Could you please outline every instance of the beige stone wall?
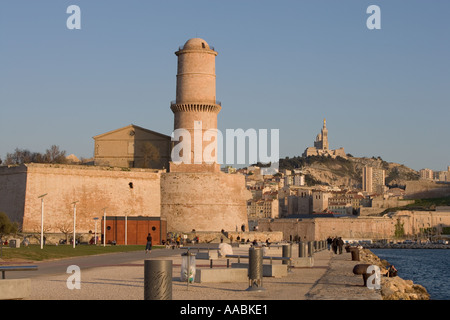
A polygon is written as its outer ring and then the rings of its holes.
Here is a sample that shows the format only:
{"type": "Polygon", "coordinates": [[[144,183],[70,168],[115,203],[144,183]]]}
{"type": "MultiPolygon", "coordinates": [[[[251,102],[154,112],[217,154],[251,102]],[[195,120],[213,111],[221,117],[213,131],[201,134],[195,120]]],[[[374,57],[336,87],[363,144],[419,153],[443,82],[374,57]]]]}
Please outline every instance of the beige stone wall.
{"type": "Polygon", "coordinates": [[[331,218],[315,219],[316,225],[316,240],[326,238],[329,236],[338,236],[349,239],[381,239],[392,238],[394,231],[393,222],[391,218],[375,217],[360,217],[358,218],[331,218]]]}
{"type": "MultiPolygon", "coordinates": [[[[72,202],[79,201],[76,208],[77,226],[77,231],[83,233],[94,229],[95,224],[93,217],[103,217],[103,208],[107,207],[106,212],[108,216],[143,216],[160,217],[160,172],[156,170],[134,169],[123,171],[119,168],[115,169],[85,166],[55,165],[31,164],[21,167],[26,174],[26,192],[10,200],[2,198],[0,202],[0,210],[17,207],[10,216],[17,218],[23,215],[23,231],[28,232],[40,232],[41,218],[41,200],[37,197],[45,193],[49,194],[44,198],[44,231],[57,233],[73,229],[73,207],[72,202]],[[133,182],[133,189],[128,185],[133,182]]],[[[15,172],[19,169],[12,169],[11,173],[17,183],[13,185],[9,183],[7,189],[10,194],[21,191],[24,187],[23,173],[15,172]]],[[[0,177],[0,185],[8,179],[3,173],[0,177]]]]}
{"type": "Polygon", "coordinates": [[[403,225],[404,231],[406,235],[414,235],[423,232],[423,229],[436,228],[436,231],[441,232],[443,227],[450,227],[450,212],[428,211],[414,211],[402,210],[404,211],[399,211],[393,216],[396,224],[398,219],[403,225]]]}
{"type": "Polygon", "coordinates": [[[442,197],[446,197],[450,196],[450,184],[441,183],[437,183],[433,181],[420,180],[418,181],[410,181],[406,182],[406,187],[405,191],[406,193],[404,198],[412,199],[429,198],[442,197]]]}
{"type": "Polygon", "coordinates": [[[165,173],[161,175],[161,217],[167,219],[168,231],[179,232],[188,232],[194,229],[198,231],[219,231],[223,229],[226,231],[233,231],[244,223],[248,231],[247,212],[246,204],[248,199],[251,199],[251,193],[245,188],[245,178],[243,175],[218,173],[174,173],[165,173]]]}
{"type": "Polygon", "coordinates": [[[347,218],[325,218],[299,219],[292,219],[258,220],[259,231],[282,231],[285,241],[298,235],[301,239],[312,240],[319,240],[329,237],[339,236],[345,239],[390,239],[394,238],[395,230],[395,226],[399,220],[403,225],[405,235],[410,236],[418,234],[424,228],[436,228],[441,231],[443,227],[450,226],[450,212],[426,211],[399,211],[391,217],[369,217],[347,218]]]}
{"type": "Polygon", "coordinates": [[[258,221],[258,230],[261,232],[283,232],[283,240],[290,241],[290,240],[299,239],[306,241],[315,240],[315,236],[314,219],[262,219],[258,221]]]}
{"type": "Polygon", "coordinates": [[[405,206],[409,204],[412,204],[416,201],[412,200],[406,200],[395,198],[392,198],[388,199],[373,199],[372,202],[372,208],[392,208],[405,206]]]}
{"type": "Polygon", "coordinates": [[[360,210],[360,216],[376,215],[381,213],[387,209],[389,208],[393,208],[405,206],[409,204],[412,204],[416,201],[412,200],[406,200],[395,198],[391,198],[393,199],[373,199],[372,202],[372,207],[361,207],[360,210]]]}
{"type": "Polygon", "coordinates": [[[390,238],[394,235],[393,223],[392,219],[388,218],[317,218],[313,219],[284,219],[259,221],[259,231],[282,231],[285,240],[293,239],[297,236],[300,239],[308,241],[325,239],[329,236],[333,237],[338,236],[348,239],[365,239],[383,239],[390,238]]]}

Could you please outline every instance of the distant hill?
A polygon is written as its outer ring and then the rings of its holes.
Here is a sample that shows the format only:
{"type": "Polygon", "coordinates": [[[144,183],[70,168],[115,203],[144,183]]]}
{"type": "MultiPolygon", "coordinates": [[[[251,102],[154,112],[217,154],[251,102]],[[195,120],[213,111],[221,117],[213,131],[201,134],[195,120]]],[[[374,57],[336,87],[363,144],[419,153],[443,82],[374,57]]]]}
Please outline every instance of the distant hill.
{"type": "Polygon", "coordinates": [[[418,172],[403,165],[395,163],[389,163],[383,160],[379,157],[365,158],[359,158],[350,156],[346,159],[341,157],[333,158],[325,156],[317,156],[303,157],[299,156],[290,158],[280,159],[279,165],[279,169],[301,169],[305,175],[305,180],[308,185],[318,184],[359,188],[362,186],[362,173],[363,167],[367,165],[376,168],[384,169],[386,174],[386,185],[395,186],[404,186],[406,181],[419,180],[419,174],[418,172]]]}

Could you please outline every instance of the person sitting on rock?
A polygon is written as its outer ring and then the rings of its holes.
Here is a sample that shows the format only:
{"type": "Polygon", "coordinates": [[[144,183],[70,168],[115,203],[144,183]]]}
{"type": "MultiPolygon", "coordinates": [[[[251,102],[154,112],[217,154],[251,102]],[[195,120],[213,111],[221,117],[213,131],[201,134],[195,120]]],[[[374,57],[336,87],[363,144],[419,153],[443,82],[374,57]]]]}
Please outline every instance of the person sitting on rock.
{"type": "Polygon", "coordinates": [[[398,271],[395,267],[394,265],[391,265],[388,270],[387,275],[389,277],[396,277],[398,273],[398,271]]]}

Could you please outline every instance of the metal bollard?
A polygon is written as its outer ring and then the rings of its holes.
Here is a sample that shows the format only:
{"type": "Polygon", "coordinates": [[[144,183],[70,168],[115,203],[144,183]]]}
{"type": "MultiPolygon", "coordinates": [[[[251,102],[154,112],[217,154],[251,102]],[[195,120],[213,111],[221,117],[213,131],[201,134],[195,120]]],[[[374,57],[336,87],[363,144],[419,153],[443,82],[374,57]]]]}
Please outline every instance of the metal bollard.
{"type": "Polygon", "coordinates": [[[314,245],[313,241],[309,241],[308,244],[308,256],[313,257],[314,253],[314,245]]]}
{"type": "Polygon", "coordinates": [[[263,287],[263,253],[262,248],[258,247],[253,247],[249,249],[249,264],[248,271],[249,283],[249,287],[246,291],[260,291],[265,290],[263,287]]]}
{"type": "Polygon", "coordinates": [[[360,252],[358,248],[350,248],[351,256],[352,257],[352,261],[360,261],[360,252]]]}
{"type": "Polygon", "coordinates": [[[144,260],[144,300],[172,300],[172,260],[144,260]]]}
{"type": "MultiPolygon", "coordinates": [[[[293,257],[292,256],[292,244],[287,244],[289,245],[283,245],[282,250],[282,257],[289,258],[293,257]]],[[[287,271],[288,273],[292,272],[291,267],[292,267],[291,262],[291,260],[284,260],[283,259],[282,264],[287,264],[287,271]]]]}
{"type": "MultiPolygon", "coordinates": [[[[292,245],[290,244],[286,245],[283,245],[282,250],[282,257],[289,258],[291,258],[292,249],[292,245]]],[[[283,259],[282,264],[288,264],[288,261],[284,260],[283,259]]]]}
{"type": "Polygon", "coordinates": [[[298,249],[299,249],[299,253],[298,256],[301,257],[306,257],[307,255],[307,243],[303,242],[299,242],[298,249]]]}

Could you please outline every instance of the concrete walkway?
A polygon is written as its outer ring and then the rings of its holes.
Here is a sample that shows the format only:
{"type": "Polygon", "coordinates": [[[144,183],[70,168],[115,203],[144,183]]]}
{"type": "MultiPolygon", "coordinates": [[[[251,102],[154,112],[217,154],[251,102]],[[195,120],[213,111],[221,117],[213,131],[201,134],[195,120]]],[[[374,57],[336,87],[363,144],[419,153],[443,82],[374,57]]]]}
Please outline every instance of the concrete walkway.
{"type": "MultiPolygon", "coordinates": [[[[67,281],[71,274],[65,273],[37,275],[31,278],[32,293],[28,300],[143,300],[144,292],[144,269],[143,265],[145,259],[171,259],[174,265],[172,289],[173,293],[173,300],[343,300],[380,300],[381,296],[379,292],[364,287],[362,277],[353,275],[352,271],[354,265],[361,262],[351,261],[351,255],[345,252],[341,255],[335,255],[326,250],[314,253],[314,267],[295,268],[286,277],[276,278],[264,277],[263,282],[264,291],[260,292],[245,291],[249,285],[248,281],[235,283],[193,283],[188,285],[180,281],[181,263],[180,251],[168,249],[154,250],[149,256],[142,252],[142,258],[134,261],[86,268],[81,267],[81,288],[69,290],[67,286],[67,281]]],[[[214,268],[226,268],[226,259],[214,260],[214,268]]],[[[209,268],[209,260],[196,260],[197,268],[209,268]]],[[[233,254],[248,255],[248,248],[233,248],[233,254]]],[[[269,254],[281,256],[281,249],[276,250],[269,254]]],[[[281,263],[279,260],[272,263],[281,263]]]]}

